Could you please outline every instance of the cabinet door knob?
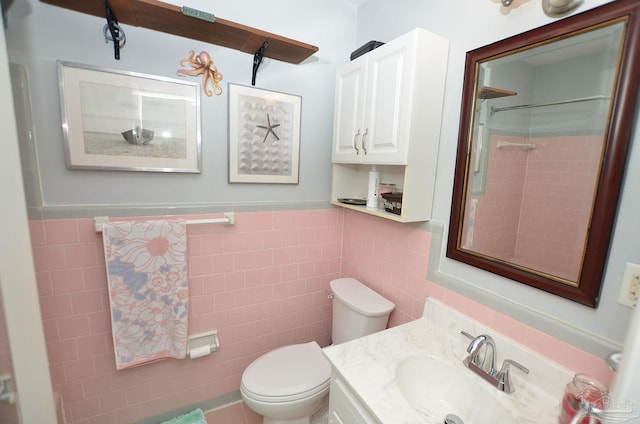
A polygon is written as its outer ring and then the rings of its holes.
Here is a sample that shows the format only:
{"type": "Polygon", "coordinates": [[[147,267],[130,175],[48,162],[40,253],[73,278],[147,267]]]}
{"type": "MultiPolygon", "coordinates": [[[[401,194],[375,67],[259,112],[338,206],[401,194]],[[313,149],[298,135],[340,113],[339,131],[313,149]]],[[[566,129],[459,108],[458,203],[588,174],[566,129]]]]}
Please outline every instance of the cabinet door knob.
{"type": "Polygon", "coordinates": [[[357,139],[360,134],[360,130],[359,128],[354,136],[353,145],[353,146],[356,151],[356,155],[359,155],[359,148],[357,144],[357,139]]]}
{"type": "Polygon", "coordinates": [[[364,133],[362,137],[361,145],[365,156],[366,154],[367,156],[367,150],[365,141],[368,133],[368,128],[367,128],[364,133]]]}

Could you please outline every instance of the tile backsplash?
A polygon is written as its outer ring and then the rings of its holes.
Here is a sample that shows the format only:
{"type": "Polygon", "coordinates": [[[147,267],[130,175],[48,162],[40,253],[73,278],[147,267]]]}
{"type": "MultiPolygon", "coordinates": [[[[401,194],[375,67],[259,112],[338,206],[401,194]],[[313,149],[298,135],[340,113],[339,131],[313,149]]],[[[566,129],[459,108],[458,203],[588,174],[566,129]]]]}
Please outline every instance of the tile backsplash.
{"type": "MultiPolygon", "coordinates": [[[[571,379],[573,374],[569,369],[551,361],[514,340],[454,309],[433,298],[428,298],[425,307],[424,317],[432,322],[448,334],[457,335],[463,330],[475,337],[485,333],[494,339],[496,346],[496,367],[500,367],[504,359],[511,359],[521,364],[531,371],[525,375],[514,369],[511,373],[516,380],[522,380],[536,387],[542,392],[550,395],[553,399],[560,400],[566,383],[571,379]]],[[[464,358],[468,354],[460,352],[464,358]]],[[[470,341],[463,337],[464,342],[470,341]]]]}

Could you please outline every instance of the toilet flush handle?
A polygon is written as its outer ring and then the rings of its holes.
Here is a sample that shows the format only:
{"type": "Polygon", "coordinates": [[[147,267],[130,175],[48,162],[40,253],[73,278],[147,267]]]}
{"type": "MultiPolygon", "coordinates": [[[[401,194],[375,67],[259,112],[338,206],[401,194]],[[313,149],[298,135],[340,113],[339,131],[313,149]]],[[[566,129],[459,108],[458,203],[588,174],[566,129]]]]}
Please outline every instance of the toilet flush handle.
{"type": "Polygon", "coordinates": [[[332,300],[333,298],[334,300],[334,293],[330,292],[328,292],[327,297],[327,298],[332,300]]]}

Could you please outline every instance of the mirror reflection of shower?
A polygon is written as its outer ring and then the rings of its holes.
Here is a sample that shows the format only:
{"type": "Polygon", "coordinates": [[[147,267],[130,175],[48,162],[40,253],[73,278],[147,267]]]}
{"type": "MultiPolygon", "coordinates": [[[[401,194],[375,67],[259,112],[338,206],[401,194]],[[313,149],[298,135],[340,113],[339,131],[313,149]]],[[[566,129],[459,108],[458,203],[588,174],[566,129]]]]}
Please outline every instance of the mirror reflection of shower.
{"type": "Polygon", "coordinates": [[[618,50],[624,25],[620,23],[521,52],[481,63],[478,68],[478,81],[467,178],[468,184],[461,240],[463,247],[483,255],[541,271],[568,281],[577,281],[582,265],[583,247],[586,239],[607,129],[611,95],[614,90],[618,50]]]}
{"type": "MultiPolygon", "coordinates": [[[[490,99],[495,99],[517,95],[517,92],[488,86],[481,86],[478,91],[476,99],[476,116],[474,122],[473,147],[472,151],[473,159],[473,175],[471,183],[472,194],[477,195],[484,194],[486,183],[489,149],[486,141],[488,136],[485,123],[488,119],[490,110],[485,105],[486,101],[490,99]]],[[[490,71],[484,72],[481,68],[480,75],[489,74],[490,71]]]]}

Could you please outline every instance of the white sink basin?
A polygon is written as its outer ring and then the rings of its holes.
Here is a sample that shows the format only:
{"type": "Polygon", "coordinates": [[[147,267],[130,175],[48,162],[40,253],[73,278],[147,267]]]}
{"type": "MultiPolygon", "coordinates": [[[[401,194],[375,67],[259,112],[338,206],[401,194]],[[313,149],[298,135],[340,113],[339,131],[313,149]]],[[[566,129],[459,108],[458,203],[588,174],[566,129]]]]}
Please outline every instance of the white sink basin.
{"type": "Polygon", "coordinates": [[[435,357],[427,356],[410,356],[400,362],[396,369],[396,382],[401,392],[411,406],[417,410],[435,419],[437,423],[443,423],[447,414],[454,414],[463,420],[464,424],[512,424],[518,422],[514,414],[501,403],[497,396],[509,396],[496,389],[464,367],[456,368],[435,357]]]}

